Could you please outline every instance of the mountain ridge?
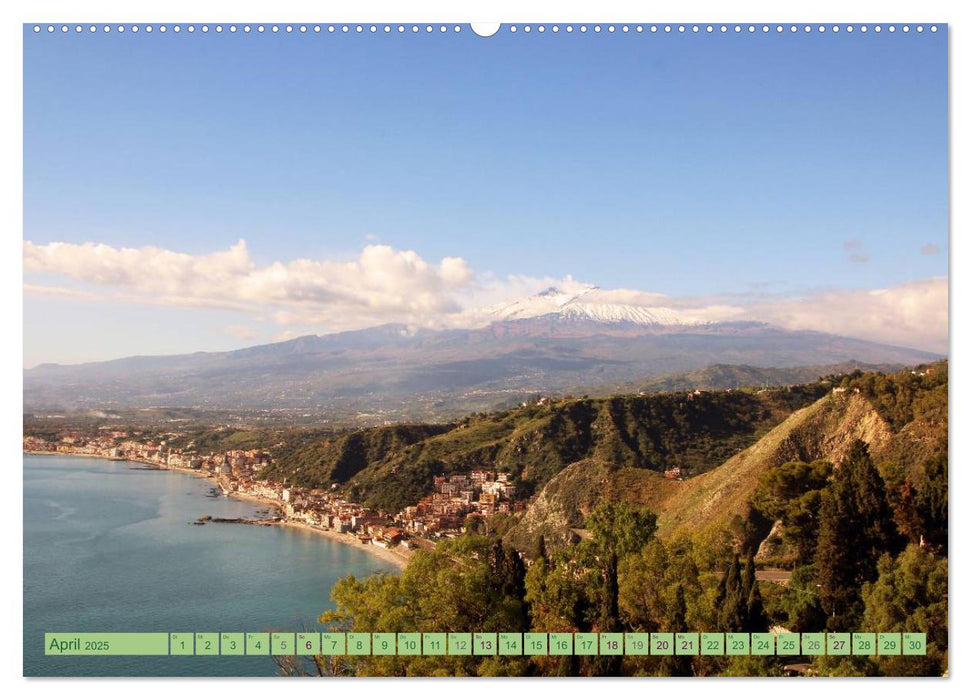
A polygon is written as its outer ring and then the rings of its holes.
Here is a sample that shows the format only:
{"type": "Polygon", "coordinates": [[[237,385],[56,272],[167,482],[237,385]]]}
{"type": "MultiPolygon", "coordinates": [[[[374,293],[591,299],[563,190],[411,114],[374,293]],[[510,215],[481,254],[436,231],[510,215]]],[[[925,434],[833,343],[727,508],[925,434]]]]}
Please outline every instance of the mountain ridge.
{"type": "Polygon", "coordinates": [[[390,324],[324,335],[311,335],[229,351],[166,355],[142,355],[75,365],[46,364],[24,371],[23,401],[26,409],[142,408],[156,406],[205,408],[306,408],[347,421],[445,420],[468,411],[498,409],[531,394],[589,393],[591,389],[695,371],[714,364],[783,368],[838,364],[853,361],[868,365],[910,365],[941,359],[937,354],[812,331],[790,331],[756,321],[708,320],[669,313],[644,294],[626,305],[624,293],[584,287],[574,290],[552,289],[495,311],[490,322],[478,328],[429,329],[390,324]]]}
{"type": "Polygon", "coordinates": [[[824,460],[838,466],[855,440],[864,440],[886,481],[900,483],[939,449],[947,450],[947,362],[934,365],[926,372],[870,373],[847,375],[813,403],[798,408],[754,442],[716,467],[684,479],[666,479],[650,470],[615,468],[601,461],[586,459],[568,465],[547,483],[508,538],[525,552],[541,534],[550,545],[565,543],[570,537],[570,528],[580,527],[597,503],[624,501],[651,509],[658,514],[658,533],[667,539],[683,535],[710,536],[730,530],[742,549],[754,547],[768,534],[770,525],[753,506],[752,500],[760,475],[787,462],[824,460]]]}

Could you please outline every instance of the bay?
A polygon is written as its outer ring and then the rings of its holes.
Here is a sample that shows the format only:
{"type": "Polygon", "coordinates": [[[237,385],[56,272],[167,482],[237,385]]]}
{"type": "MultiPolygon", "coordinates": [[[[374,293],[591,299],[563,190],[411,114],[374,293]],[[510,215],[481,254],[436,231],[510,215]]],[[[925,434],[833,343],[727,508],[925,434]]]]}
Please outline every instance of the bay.
{"type": "Polygon", "coordinates": [[[363,551],[308,532],[290,528],[211,523],[200,526],[191,523],[203,514],[224,518],[255,517],[266,506],[224,497],[211,498],[209,481],[183,473],[151,469],[136,463],[70,456],[24,455],[23,482],[24,512],[24,676],[273,676],[278,670],[270,657],[46,657],[43,646],[45,632],[168,632],[295,631],[320,628],[315,619],[332,604],[328,594],[337,579],[395,570],[393,566],[363,551]]]}

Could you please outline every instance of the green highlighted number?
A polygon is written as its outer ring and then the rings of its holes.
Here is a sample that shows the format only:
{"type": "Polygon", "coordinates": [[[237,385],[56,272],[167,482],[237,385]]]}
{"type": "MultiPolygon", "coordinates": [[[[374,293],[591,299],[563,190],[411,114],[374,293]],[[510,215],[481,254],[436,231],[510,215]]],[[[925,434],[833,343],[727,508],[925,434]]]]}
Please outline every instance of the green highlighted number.
{"type": "Polygon", "coordinates": [[[371,655],[371,633],[352,632],[347,634],[347,655],[371,655]]]}
{"type": "Polygon", "coordinates": [[[372,633],[372,655],[381,656],[396,655],[396,635],[393,633],[372,633]]]}
{"type": "Polygon", "coordinates": [[[549,638],[549,651],[550,655],[573,655],[573,633],[550,633],[549,638]]]}
{"type": "Polygon", "coordinates": [[[398,633],[397,638],[398,655],[421,655],[421,633],[398,633]]]}
{"type": "Polygon", "coordinates": [[[800,654],[800,635],[797,633],[783,633],[776,636],[776,654],[782,656],[794,656],[800,654]]]}
{"type": "Polygon", "coordinates": [[[598,651],[598,641],[596,633],[576,633],[574,636],[574,646],[575,654],[580,655],[597,655],[598,651]]]}
{"type": "Polygon", "coordinates": [[[749,655],[749,633],[730,632],[726,634],[726,654],[730,656],[749,655]]]}
{"type": "Polygon", "coordinates": [[[445,633],[422,633],[423,655],[446,655],[447,637],[445,633]]]}
{"type": "Polygon", "coordinates": [[[523,655],[523,633],[499,633],[499,655],[523,655]]]}
{"type": "Polygon", "coordinates": [[[901,633],[880,633],[878,636],[878,654],[883,656],[901,655],[901,633]]]}
{"type": "Polygon", "coordinates": [[[269,633],[246,633],[246,655],[270,655],[270,637],[269,633]]]}
{"type": "Polygon", "coordinates": [[[220,636],[220,655],[231,656],[243,655],[245,652],[245,635],[242,633],[222,633],[220,636]]]}
{"type": "Polygon", "coordinates": [[[862,655],[867,656],[876,654],[876,635],[872,633],[852,633],[852,654],[857,655],[862,655]]]}
{"type": "Polygon", "coordinates": [[[218,633],[196,633],[195,638],[195,643],[196,655],[208,655],[215,656],[220,654],[218,633]]]}
{"type": "Polygon", "coordinates": [[[903,655],[926,655],[926,633],[903,633],[903,655]]]}
{"type": "Polygon", "coordinates": [[[194,655],[194,635],[191,633],[170,633],[170,655],[194,655]]]}
{"type": "Polygon", "coordinates": [[[751,655],[771,655],[775,653],[775,636],[770,633],[751,633],[751,655]]]}
{"type": "Polygon", "coordinates": [[[712,655],[719,656],[724,655],[725,641],[725,635],[722,633],[705,632],[701,634],[701,655],[712,655]]]}
{"type": "Polygon", "coordinates": [[[324,655],[333,656],[346,655],[346,637],[345,633],[321,633],[321,653],[324,655]]]}
{"type": "Polygon", "coordinates": [[[548,655],[548,637],[547,633],[524,633],[524,642],[525,652],[527,655],[542,656],[548,655]]]}

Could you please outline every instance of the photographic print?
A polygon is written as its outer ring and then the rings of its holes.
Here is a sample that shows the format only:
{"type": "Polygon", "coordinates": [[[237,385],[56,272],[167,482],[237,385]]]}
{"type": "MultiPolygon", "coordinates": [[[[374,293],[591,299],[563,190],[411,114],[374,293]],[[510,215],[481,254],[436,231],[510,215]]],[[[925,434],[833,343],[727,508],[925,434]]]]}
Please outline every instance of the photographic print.
{"type": "Polygon", "coordinates": [[[668,677],[947,676],[948,672],[948,24],[769,24],[531,23],[525,24],[29,23],[23,26],[23,670],[24,676],[581,676],[668,677]]]}

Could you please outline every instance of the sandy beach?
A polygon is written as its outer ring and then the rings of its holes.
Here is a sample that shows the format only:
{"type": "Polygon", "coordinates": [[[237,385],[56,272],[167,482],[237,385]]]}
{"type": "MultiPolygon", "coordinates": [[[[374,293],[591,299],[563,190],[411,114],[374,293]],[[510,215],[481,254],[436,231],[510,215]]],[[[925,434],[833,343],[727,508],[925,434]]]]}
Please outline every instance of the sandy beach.
{"type": "Polygon", "coordinates": [[[367,545],[360,542],[356,536],[350,534],[324,530],[301,522],[282,520],[277,523],[279,526],[290,527],[323,536],[342,544],[362,550],[400,569],[406,567],[409,555],[396,551],[373,545],[367,545]]]}
{"type": "MultiPolygon", "coordinates": [[[[300,521],[282,519],[275,525],[290,527],[325,537],[345,545],[366,551],[370,554],[401,569],[405,567],[411,552],[398,551],[399,548],[392,550],[377,546],[363,544],[354,534],[341,533],[316,527],[300,521]]],[[[282,504],[267,498],[233,491],[228,497],[250,501],[266,505],[280,511],[282,504]]]]}

